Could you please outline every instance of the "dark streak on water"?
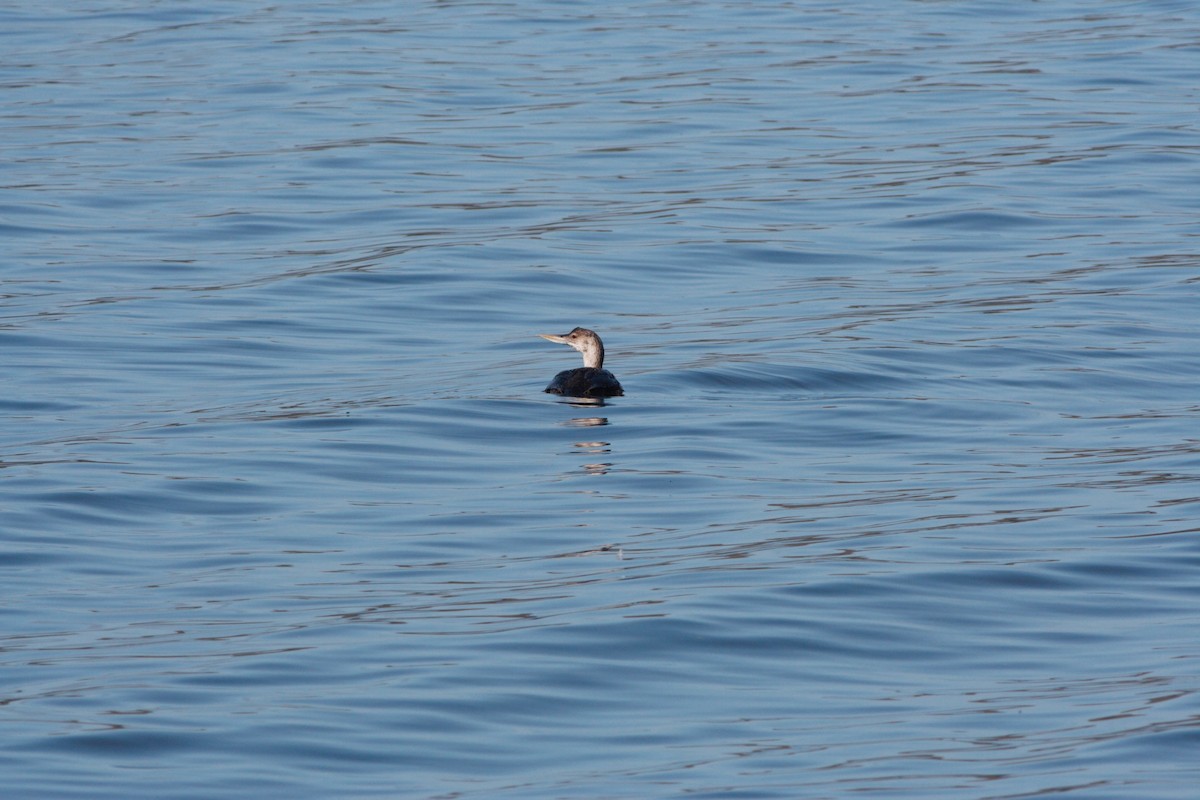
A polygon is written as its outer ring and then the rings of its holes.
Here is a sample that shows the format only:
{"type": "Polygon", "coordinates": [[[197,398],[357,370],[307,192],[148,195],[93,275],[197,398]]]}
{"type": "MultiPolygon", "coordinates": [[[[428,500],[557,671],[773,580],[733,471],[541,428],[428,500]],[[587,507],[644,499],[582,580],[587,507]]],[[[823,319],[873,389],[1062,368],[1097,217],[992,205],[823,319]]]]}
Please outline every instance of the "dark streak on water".
{"type": "Polygon", "coordinates": [[[1199,435],[1197,47],[1200,17],[1191,3],[624,3],[245,4],[62,4],[0,10],[2,428],[0,765],[10,797],[642,797],[1189,798],[1200,780],[1199,435]],[[546,379],[578,358],[533,336],[578,324],[601,330],[628,396],[585,406],[541,394],[546,379]]]}

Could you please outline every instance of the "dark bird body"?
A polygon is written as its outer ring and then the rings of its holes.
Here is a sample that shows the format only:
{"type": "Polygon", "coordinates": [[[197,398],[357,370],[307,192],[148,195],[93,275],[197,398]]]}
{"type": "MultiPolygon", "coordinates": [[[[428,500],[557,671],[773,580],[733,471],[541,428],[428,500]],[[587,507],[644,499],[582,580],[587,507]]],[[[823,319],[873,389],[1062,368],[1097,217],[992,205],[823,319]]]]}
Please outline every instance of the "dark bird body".
{"type": "Polygon", "coordinates": [[[583,354],[584,366],[559,372],[546,388],[544,392],[568,396],[600,398],[623,395],[623,389],[613,374],[603,368],[604,348],[599,336],[591,330],[577,327],[569,333],[561,335],[539,334],[542,338],[571,346],[583,354]]]}
{"type": "Polygon", "coordinates": [[[623,395],[623,389],[613,374],[605,369],[582,367],[559,372],[544,391],[548,393],[579,397],[606,397],[623,395]]]}

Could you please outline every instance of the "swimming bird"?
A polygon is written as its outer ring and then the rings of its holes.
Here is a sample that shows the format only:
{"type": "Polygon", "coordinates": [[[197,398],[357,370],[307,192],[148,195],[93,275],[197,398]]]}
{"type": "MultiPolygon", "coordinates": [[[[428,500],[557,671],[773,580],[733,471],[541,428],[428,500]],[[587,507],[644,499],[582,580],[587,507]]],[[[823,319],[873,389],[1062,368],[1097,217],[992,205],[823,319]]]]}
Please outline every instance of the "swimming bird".
{"type": "Polygon", "coordinates": [[[584,367],[559,372],[544,390],[549,393],[578,397],[607,397],[623,395],[623,389],[613,374],[603,368],[604,348],[600,338],[593,330],[577,327],[564,335],[538,334],[541,338],[570,346],[583,355],[584,367]]]}

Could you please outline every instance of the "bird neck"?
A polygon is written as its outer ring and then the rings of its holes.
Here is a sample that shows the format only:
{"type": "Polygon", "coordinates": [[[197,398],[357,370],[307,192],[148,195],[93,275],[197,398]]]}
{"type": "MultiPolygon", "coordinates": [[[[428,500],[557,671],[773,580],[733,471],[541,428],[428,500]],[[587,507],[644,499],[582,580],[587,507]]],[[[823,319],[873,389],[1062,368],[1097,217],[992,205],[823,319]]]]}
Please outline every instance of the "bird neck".
{"type": "Polygon", "coordinates": [[[595,368],[599,369],[603,367],[604,353],[603,346],[598,343],[594,343],[582,351],[583,359],[585,368],[595,368]]]}

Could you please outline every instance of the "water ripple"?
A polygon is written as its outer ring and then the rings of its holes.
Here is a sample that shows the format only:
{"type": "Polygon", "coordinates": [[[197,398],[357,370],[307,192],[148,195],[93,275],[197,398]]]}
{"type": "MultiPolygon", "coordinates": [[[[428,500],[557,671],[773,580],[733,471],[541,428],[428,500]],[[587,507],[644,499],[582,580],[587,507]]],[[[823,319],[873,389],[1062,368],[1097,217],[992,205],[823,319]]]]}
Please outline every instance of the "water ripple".
{"type": "Polygon", "coordinates": [[[0,643],[6,787],[18,796],[227,797],[490,797],[802,796],[1182,798],[1194,795],[1197,722],[1195,579],[1197,300],[1194,53],[1200,19],[1188,3],[1086,4],[845,6],[697,2],[606,7],[424,3],[397,11],[375,0],[318,6],[171,8],[118,2],[3,11],[0,332],[5,342],[0,563],[9,591],[0,643]],[[599,329],[626,396],[587,405],[542,394],[548,378],[580,358],[535,336],[577,325],[599,329]]]}

